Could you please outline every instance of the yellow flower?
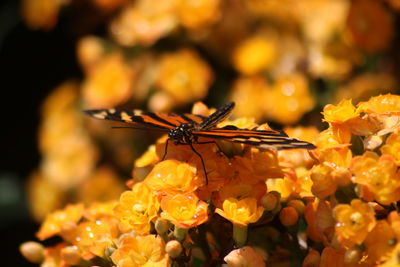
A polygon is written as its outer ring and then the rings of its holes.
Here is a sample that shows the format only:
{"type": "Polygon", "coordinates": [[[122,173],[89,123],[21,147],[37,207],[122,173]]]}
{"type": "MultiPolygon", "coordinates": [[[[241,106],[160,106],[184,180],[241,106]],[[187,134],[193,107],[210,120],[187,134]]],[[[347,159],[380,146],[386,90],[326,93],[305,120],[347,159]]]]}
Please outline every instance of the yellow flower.
{"type": "Polygon", "coordinates": [[[46,216],[46,218],[36,235],[40,240],[46,239],[62,232],[66,228],[70,228],[71,225],[75,225],[81,218],[83,214],[84,209],[83,204],[79,204],[71,205],[71,204],[66,206],[63,210],[58,210],[46,216]]]}
{"type": "Polygon", "coordinates": [[[268,99],[270,111],[269,116],[276,121],[283,124],[292,124],[298,121],[303,115],[305,113],[311,110],[315,106],[315,101],[309,90],[308,82],[306,78],[303,74],[293,74],[293,75],[281,78],[277,81],[268,99]]]}
{"type": "Polygon", "coordinates": [[[127,101],[132,94],[133,90],[132,89],[134,78],[134,71],[125,63],[122,55],[118,53],[114,53],[100,60],[90,73],[88,75],[86,80],[82,86],[83,94],[85,100],[89,108],[100,108],[113,107],[126,101],[127,101]]]}
{"type": "Polygon", "coordinates": [[[258,221],[262,215],[264,210],[263,206],[258,206],[256,198],[247,197],[242,199],[230,198],[224,200],[223,204],[223,208],[222,210],[218,208],[214,211],[218,214],[230,221],[234,224],[242,226],[246,226],[250,223],[253,223],[258,221]]]}
{"type": "Polygon", "coordinates": [[[146,184],[150,189],[159,193],[164,194],[186,193],[193,192],[200,186],[200,182],[198,177],[196,174],[196,168],[195,168],[184,162],[181,162],[177,160],[165,160],[155,165],[153,169],[145,179],[146,184]]]}
{"type": "Polygon", "coordinates": [[[368,204],[363,202],[359,199],[353,199],[350,205],[346,204],[340,204],[336,206],[333,210],[333,214],[335,218],[336,222],[335,230],[339,241],[345,248],[349,248],[356,244],[359,245],[364,242],[369,232],[374,228],[376,224],[375,215],[373,210],[368,204]]]}
{"type": "Polygon", "coordinates": [[[384,50],[389,47],[393,34],[393,19],[388,11],[381,2],[372,0],[357,0],[352,2],[349,12],[347,21],[348,27],[352,40],[357,47],[368,52],[376,52],[384,50]]]}
{"type": "Polygon", "coordinates": [[[323,112],[324,120],[330,123],[335,124],[342,124],[347,122],[347,121],[359,116],[359,111],[356,110],[355,105],[354,107],[350,99],[344,99],[339,102],[337,106],[330,104],[326,105],[323,110],[323,112]]]}
{"type": "Polygon", "coordinates": [[[313,184],[311,189],[313,194],[317,197],[321,199],[323,199],[335,193],[337,188],[337,184],[332,174],[334,170],[334,167],[329,164],[319,164],[321,165],[316,165],[312,168],[310,176],[312,181],[313,181],[313,184]]]}
{"type": "Polygon", "coordinates": [[[159,209],[159,203],[156,197],[151,190],[145,183],[141,182],[134,185],[131,191],[127,191],[122,194],[118,203],[114,210],[115,217],[120,221],[121,230],[125,232],[131,229],[136,233],[141,234],[149,233],[148,232],[150,229],[150,221],[156,217],[159,209]]]}
{"type": "Polygon", "coordinates": [[[314,201],[310,201],[306,206],[304,212],[304,217],[308,225],[307,230],[307,237],[316,242],[322,242],[326,240],[328,241],[332,238],[334,231],[335,220],[334,219],[332,213],[331,203],[325,200],[315,199],[314,201]]]}
{"type": "Polygon", "coordinates": [[[138,0],[131,4],[126,6],[119,16],[112,21],[110,28],[111,35],[116,41],[118,43],[124,46],[133,46],[137,44],[141,44],[146,46],[150,46],[162,37],[168,35],[176,26],[178,21],[174,12],[174,7],[175,1],[171,0],[165,0],[161,2],[156,0],[138,0]]]}
{"type": "Polygon", "coordinates": [[[395,132],[390,134],[385,143],[380,149],[381,153],[383,154],[390,155],[394,157],[396,161],[396,165],[400,166],[400,130],[396,130],[395,132]]]}
{"type": "Polygon", "coordinates": [[[268,93],[271,89],[268,84],[266,80],[263,76],[251,76],[247,77],[240,77],[235,81],[231,90],[230,99],[236,104],[232,114],[237,117],[251,117],[258,121],[260,119],[265,115],[264,113],[268,114],[268,105],[265,105],[265,99],[267,99],[268,93]]]}
{"type": "Polygon", "coordinates": [[[262,250],[255,247],[247,246],[241,248],[233,250],[226,256],[224,257],[224,261],[226,262],[228,267],[234,267],[255,266],[259,266],[261,266],[259,267],[266,266],[265,260],[266,261],[268,256],[266,252],[262,250]]]}
{"type": "Polygon", "coordinates": [[[260,35],[253,36],[242,42],[235,50],[233,56],[233,63],[236,69],[243,74],[248,75],[255,74],[272,66],[276,59],[278,51],[277,42],[273,36],[264,36],[260,34],[260,35]]]}
{"type": "Polygon", "coordinates": [[[175,225],[181,228],[192,228],[197,226],[207,221],[208,219],[208,204],[203,201],[200,201],[197,196],[193,193],[187,193],[189,194],[184,194],[168,195],[163,197],[161,201],[161,209],[164,211],[160,214],[162,218],[168,220],[175,225]]]}
{"type": "Polygon", "coordinates": [[[146,235],[142,236],[138,235],[124,235],[120,240],[117,245],[117,249],[111,256],[112,261],[116,264],[117,267],[136,267],[143,266],[148,267],[155,266],[153,267],[169,266],[169,258],[165,251],[165,244],[160,236],[150,235],[146,235]]]}
{"type": "Polygon", "coordinates": [[[400,243],[397,243],[394,247],[392,251],[388,257],[387,261],[381,264],[375,266],[380,267],[396,267],[400,265],[400,261],[399,257],[400,251],[400,243]]]}
{"type": "Polygon", "coordinates": [[[370,232],[365,240],[365,245],[368,257],[367,260],[369,263],[374,264],[385,261],[389,256],[391,252],[394,248],[394,245],[396,238],[395,234],[393,230],[386,220],[379,220],[376,224],[372,231],[370,232]]]}
{"type": "Polygon", "coordinates": [[[29,27],[35,30],[39,29],[50,30],[54,27],[57,22],[59,10],[61,1],[47,0],[24,0],[22,4],[22,10],[24,19],[29,27]]]}
{"type": "Polygon", "coordinates": [[[202,99],[207,95],[208,88],[213,79],[212,69],[208,65],[194,50],[187,49],[183,49],[177,52],[165,54],[160,58],[158,76],[156,82],[157,87],[168,94],[175,100],[177,105],[182,105],[194,101],[202,99]]]}
{"type": "Polygon", "coordinates": [[[199,28],[204,27],[216,21],[220,18],[220,9],[219,11],[220,0],[203,0],[197,1],[177,0],[176,3],[176,11],[181,24],[186,27],[191,29],[195,29],[199,28]]]}
{"type": "Polygon", "coordinates": [[[316,144],[318,148],[322,149],[326,149],[340,147],[345,147],[350,145],[351,135],[349,128],[345,127],[340,127],[332,126],[327,129],[321,132],[320,134],[316,140],[316,144]]]}
{"type": "Polygon", "coordinates": [[[373,113],[382,114],[398,115],[400,112],[400,95],[395,95],[388,94],[384,95],[381,95],[373,97],[371,97],[368,101],[359,103],[357,108],[357,112],[373,113]]]}
{"type": "Polygon", "coordinates": [[[354,175],[353,180],[356,183],[366,186],[373,195],[376,200],[382,204],[388,205],[399,200],[400,198],[400,174],[397,170],[396,162],[394,157],[390,155],[383,155],[379,157],[376,153],[367,151],[361,156],[353,157],[350,168],[354,175]]]}

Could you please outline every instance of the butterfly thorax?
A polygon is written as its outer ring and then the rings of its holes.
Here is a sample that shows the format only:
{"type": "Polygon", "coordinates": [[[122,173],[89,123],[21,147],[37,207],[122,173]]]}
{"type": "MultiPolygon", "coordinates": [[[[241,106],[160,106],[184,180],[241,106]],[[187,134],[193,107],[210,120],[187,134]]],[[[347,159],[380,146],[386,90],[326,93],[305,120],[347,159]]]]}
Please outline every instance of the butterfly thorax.
{"type": "Polygon", "coordinates": [[[185,144],[194,143],[196,142],[195,138],[192,133],[192,130],[194,130],[194,125],[189,123],[184,123],[175,128],[170,130],[168,134],[169,138],[174,141],[175,144],[185,144]]]}

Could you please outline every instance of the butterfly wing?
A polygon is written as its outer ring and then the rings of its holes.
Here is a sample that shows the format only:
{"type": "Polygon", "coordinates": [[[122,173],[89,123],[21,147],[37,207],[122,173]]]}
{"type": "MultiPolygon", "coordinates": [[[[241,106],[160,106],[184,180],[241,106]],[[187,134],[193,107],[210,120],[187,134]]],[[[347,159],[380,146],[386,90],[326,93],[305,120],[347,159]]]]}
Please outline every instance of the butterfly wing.
{"type": "Polygon", "coordinates": [[[220,122],[224,120],[229,116],[233,109],[235,105],[234,102],[229,102],[221,107],[208,117],[207,117],[198,125],[197,129],[200,130],[207,130],[212,128],[215,126],[220,122]]]}
{"type": "Polygon", "coordinates": [[[135,126],[146,128],[146,127],[159,129],[167,131],[175,128],[183,123],[187,123],[198,124],[204,121],[205,117],[197,115],[191,114],[184,114],[180,115],[171,113],[158,113],[146,112],[139,110],[129,110],[107,109],[98,109],[94,110],[87,110],[83,111],[90,116],[98,119],[109,120],[132,124],[135,126]]]}
{"type": "Polygon", "coordinates": [[[313,144],[293,138],[288,137],[284,132],[277,131],[271,130],[258,130],[240,129],[233,126],[227,126],[223,128],[217,128],[204,131],[201,130],[192,132],[193,135],[200,137],[223,140],[232,142],[245,144],[253,146],[260,148],[278,150],[298,148],[313,149],[316,147],[313,144]]]}

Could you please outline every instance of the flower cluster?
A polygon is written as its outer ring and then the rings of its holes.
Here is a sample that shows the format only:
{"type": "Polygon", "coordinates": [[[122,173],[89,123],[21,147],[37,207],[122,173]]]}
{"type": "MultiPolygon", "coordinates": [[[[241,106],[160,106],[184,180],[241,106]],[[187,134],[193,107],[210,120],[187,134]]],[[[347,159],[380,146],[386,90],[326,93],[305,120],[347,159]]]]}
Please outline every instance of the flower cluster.
{"type": "MultiPolygon", "coordinates": [[[[97,202],[90,205],[76,204],[48,214],[36,236],[42,241],[55,235],[62,237],[64,241],[56,246],[38,249],[29,242],[22,246],[23,253],[29,256],[33,250],[40,254],[32,258],[64,266],[87,264],[100,261],[118,266],[169,266],[173,264],[188,264],[193,261],[209,262],[214,265],[224,260],[231,266],[261,264],[281,260],[282,253],[290,255],[295,251],[278,247],[296,246],[304,253],[303,264],[323,264],[328,258],[337,265],[348,264],[359,264],[366,266],[384,265],[397,260],[400,214],[391,207],[400,200],[400,177],[397,138],[399,134],[400,124],[393,123],[400,110],[400,95],[380,95],[354,106],[350,100],[343,100],[338,105],[326,105],[323,112],[325,122],[329,122],[329,128],[320,132],[314,128],[291,128],[286,131],[292,136],[305,140],[313,140],[318,148],[312,151],[302,149],[281,151],[261,150],[254,147],[223,142],[193,145],[204,160],[204,169],[201,160],[188,146],[171,144],[165,149],[167,139],[163,137],[136,161],[134,170],[143,176],[142,180],[134,179],[129,183],[130,189],[121,194],[118,201],[97,202]],[[363,142],[351,142],[355,137],[360,138],[363,142]],[[286,231],[279,231],[276,225],[281,225],[286,231]],[[307,228],[297,227],[303,223],[307,228]]],[[[248,119],[224,121],[220,126],[227,124],[243,127],[269,128],[266,124],[258,126],[248,119]]],[[[211,113],[202,104],[194,105],[193,113],[211,113]]]]}
{"type": "MultiPolygon", "coordinates": [[[[52,31],[60,20],[76,35],[76,58],[82,69],[82,81],[66,81],[49,94],[42,106],[38,138],[41,162],[28,181],[28,203],[34,219],[42,224],[36,236],[42,242],[57,235],[63,242],[46,247],[37,242],[25,242],[20,250],[28,260],[46,266],[217,266],[225,263],[230,266],[399,266],[400,217],[397,206],[400,200],[400,96],[395,94],[399,88],[398,39],[396,35],[400,9],[400,0],[283,0],[279,1],[263,0],[22,0],[22,15],[30,29],[52,31]],[[231,125],[244,129],[270,130],[269,125],[258,122],[269,120],[291,137],[313,143],[317,149],[265,150],[252,146],[200,138],[194,146],[197,154],[188,146],[167,142],[167,136],[153,135],[152,131],[111,130],[108,122],[85,118],[81,111],[85,109],[120,108],[136,107],[154,112],[187,111],[191,103],[201,100],[212,104],[234,101],[233,119],[220,122],[219,127],[231,125]]],[[[193,107],[192,114],[208,117],[214,110],[198,101],[193,107]]]]}

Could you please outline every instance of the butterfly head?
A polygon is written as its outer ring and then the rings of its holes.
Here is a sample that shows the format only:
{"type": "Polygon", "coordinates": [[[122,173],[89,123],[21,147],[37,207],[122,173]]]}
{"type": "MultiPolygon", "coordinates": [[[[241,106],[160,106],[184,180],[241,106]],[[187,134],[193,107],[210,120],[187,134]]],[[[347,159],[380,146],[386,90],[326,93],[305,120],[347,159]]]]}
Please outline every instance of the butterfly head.
{"type": "Polygon", "coordinates": [[[193,125],[188,123],[184,123],[175,128],[170,130],[168,134],[169,138],[174,141],[175,144],[189,143],[193,142],[193,134],[192,136],[193,125]]]}

